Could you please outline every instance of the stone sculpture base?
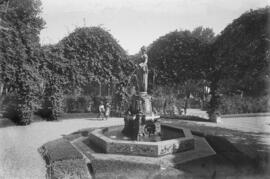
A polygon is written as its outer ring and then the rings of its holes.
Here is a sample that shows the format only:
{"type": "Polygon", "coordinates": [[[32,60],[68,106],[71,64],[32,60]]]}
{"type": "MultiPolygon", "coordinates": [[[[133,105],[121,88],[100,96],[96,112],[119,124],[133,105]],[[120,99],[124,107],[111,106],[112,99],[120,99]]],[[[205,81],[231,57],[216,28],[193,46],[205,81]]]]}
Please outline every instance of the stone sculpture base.
{"type": "Polygon", "coordinates": [[[133,95],[130,106],[129,110],[124,118],[124,128],[122,131],[123,134],[129,137],[133,140],[137,140],[139,141],[141,137],[145,137],[153,135],[160,135],[161,130],[160,127],[160,121],[158,120],[159,116],[154,116],[153,112],[152,111],[151,96],[149,95],[145,92],[142,92],[138,95],[133,95]]]}
{"type": "Polygon", "coordinates": [[[141,137],[149,137],[152,135],[160,135],[161,129],[160,125],[160,121],[158,119],[152,120],[151,119],[147,120],[146,120],[145,116],[141,115],[136,115],[135,117],[130,115],[126,115],[124,119],[124,128],[122,131],[122,133],[133,140],[135,140],[140,141],[141,137]]]}

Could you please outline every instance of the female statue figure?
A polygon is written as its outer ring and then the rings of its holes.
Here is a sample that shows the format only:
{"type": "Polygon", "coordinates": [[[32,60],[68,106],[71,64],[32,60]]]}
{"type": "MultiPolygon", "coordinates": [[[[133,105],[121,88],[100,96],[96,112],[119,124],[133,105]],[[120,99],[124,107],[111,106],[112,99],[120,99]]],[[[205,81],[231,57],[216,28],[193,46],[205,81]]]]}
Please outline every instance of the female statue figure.
{"type": "Polygon", "coordinates": [[[143,62],[139,63],[139,64],[137,72],[138,84],[139,88],[139,92],[146,92],[147,94],[148,80],[148,67],[147,65],[148,61],[148,57],[146,53],[146,48],[143,46],[141,49],[141,61],[143,62]]]}

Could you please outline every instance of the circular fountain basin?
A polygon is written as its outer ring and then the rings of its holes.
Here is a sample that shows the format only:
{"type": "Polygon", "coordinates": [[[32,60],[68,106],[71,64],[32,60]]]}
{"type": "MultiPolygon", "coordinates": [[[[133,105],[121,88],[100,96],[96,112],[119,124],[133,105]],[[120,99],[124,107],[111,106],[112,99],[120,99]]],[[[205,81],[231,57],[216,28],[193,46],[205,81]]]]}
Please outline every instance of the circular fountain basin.
{"type": "Polygon", "coordinates": [[[116,154],[135,155],[156,157],[163,156],[169,154],[181,152],[194,149],[194,139],[189,129],[184,129],[186,128],[172,126],[165,124],[161,124],[161,135],[159,136],[142,137],[140,141],[135,141],[125,136],[121,132],[124,126],[110,127],[101,129],[97,129],[93,131],[89,134],[89,140],[103,151],[103,152],[111,154],[116,154]]]}

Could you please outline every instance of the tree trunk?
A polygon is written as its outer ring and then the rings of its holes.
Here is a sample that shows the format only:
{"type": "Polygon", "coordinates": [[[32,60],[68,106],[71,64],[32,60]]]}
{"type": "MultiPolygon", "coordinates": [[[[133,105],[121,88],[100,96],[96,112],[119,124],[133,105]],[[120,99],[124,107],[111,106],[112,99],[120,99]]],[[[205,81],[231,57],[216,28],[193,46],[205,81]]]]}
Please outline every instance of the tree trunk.
{"type": "Polygon", "coordinates": [[[102,85],[100,81],[99,83],[99,96],[103,95],[102,94],[102,85]]]}
{"type": "Polygon", "coordinates": [[[155,82],[156,77],[156,73],[154,69],[153,71],[153,89],[157,88],[156,87],[155,82]]]}
{"type": "Polygon", "coordinates": [[[0,82],[0,96],[4,95],[3,94],[4,86],[4,84],[0,82]]]}

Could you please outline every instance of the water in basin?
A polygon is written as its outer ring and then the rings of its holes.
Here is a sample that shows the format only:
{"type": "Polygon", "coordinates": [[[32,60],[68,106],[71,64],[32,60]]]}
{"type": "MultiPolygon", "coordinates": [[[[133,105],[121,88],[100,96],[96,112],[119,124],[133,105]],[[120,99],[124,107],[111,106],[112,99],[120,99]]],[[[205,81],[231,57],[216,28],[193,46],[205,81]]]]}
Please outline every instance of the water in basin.
{"type": "MultiPolygon", "coordinates": [[[[161,126],[161,133],[162,134],[158,135],[142,136],[140,141],[149,142],[155,142],[167,140],[184,137],[184,135],[183,131],[179,130],[166,126],[161,126]]],[[[108,130],[104,130],[104,135],[108,137],[113,140],[124,140],[131,141],[132,139],[126,136],[121,132],[123,128],[122,126],[117,126],[119,127],[111,127],[106,129],[108,130]]]]}

